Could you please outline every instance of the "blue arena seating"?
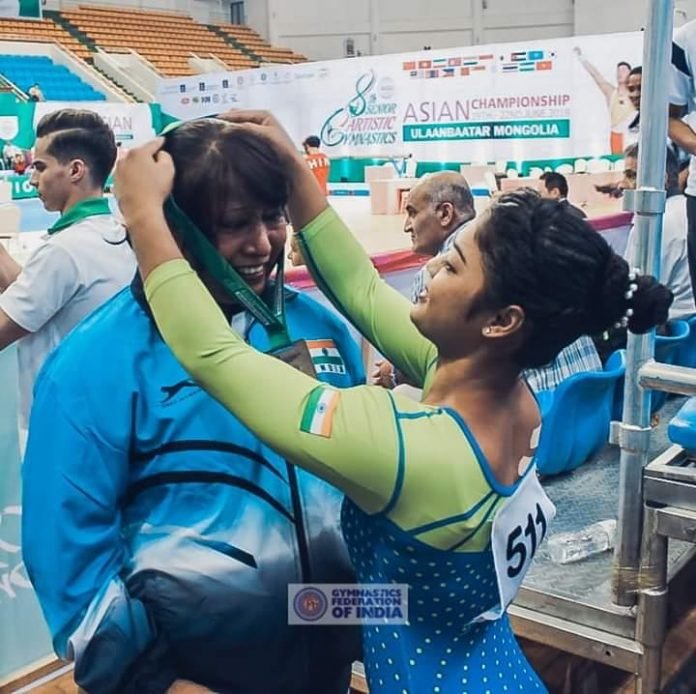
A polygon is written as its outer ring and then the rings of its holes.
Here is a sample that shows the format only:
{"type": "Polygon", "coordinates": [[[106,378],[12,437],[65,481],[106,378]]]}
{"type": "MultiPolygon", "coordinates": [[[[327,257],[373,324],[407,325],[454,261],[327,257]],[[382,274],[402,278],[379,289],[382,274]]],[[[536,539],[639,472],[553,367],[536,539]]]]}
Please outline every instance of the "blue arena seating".
{"type": "Polygon", "coordinates": [[[696,316],[692,316],[686,321],[688,324],[690,329],[688,337],[680,346],[674,363],[681,366],[696,368],[696,316]]]}
{"type": "Polygon", "coordinates": [[[625,350],[618,350],[609,358],[602,371],[577,373],[566,379],[554,390],[537,393],[542,417],[542,428],[540,441],[535,460],[540,475],[554,475],[568,472],[582,465],[608,442],[608,438],[616,385],[625,376],[625,350]]]}
{"type": "Polygon", "coordinates": [[[105,96],[83,81],[64,66],[55,64],[48,56],[38,56],[0,54],[0,73],[25,92],[34,84],[38,84],[46,100],[73,101],[105,101],[105,96]]]}
{"type": "MultiPolygon", "coordinates": [[[[691,329],[693,318],[688,321],[679,319],[667,323],[668,335],[655,335],[655,360],[662,363],[685,365],[691,366],[696,365],[688,362],[694,358],[691,353],[694,348],[691,344],[691,329]]],[[[622,420],[624,382],[622,378],[617,388],[614,407],[613,420],[622,420]]],[[[653,391],[651,401],[651,413],[656,413],[662,406],[666,400],[668,394],[660,391],[653,391]]]]}
{"type": "Polygon", "coordinates": [[[668,429],[668,436],[671,441],[690,451],[696,451],[696,398],[690,398],[686,402],[672,419],[669,424],[668,429]]]}
{"type": "MultiPolygon", "coordinates": [[[[657,335],[655,339],[655,361],[668,364],[676,364],[682,350],[688,342],[690,331],[690,324],[684,320],[677,320],[668,322],[669,335],[665,336],[657,335]]],[[[653,391],[652,396],[651,409],[653,413],[660,409],[666,400],[668,395],[667,393],[660,391],[653,391]]]]}

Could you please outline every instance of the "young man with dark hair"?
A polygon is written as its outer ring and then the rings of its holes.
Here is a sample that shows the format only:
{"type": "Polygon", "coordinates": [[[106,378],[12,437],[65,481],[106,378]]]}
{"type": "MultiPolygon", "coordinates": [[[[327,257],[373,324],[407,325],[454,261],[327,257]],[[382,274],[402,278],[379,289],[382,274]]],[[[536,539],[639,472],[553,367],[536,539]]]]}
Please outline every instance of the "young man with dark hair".
{"type": "Polygon", "coordinates": [[[330,170],[330,161],[328,157],[320,151],[320,147],[321,143],[320,138],[315,135],[312,135],[307,137],[303,143],[303,147],[305,154],[305,160],[319,183],[324,195],[328,196],[328,181],[330,170]]]}
{"type": "Polygon", "coordinates": [[[636,112],[627,118],[625,125],[624,140],[626,147],[637,143],[639,137],[640,125],[640,104],[642,89],[642,66],[638,66],[631,69],[628,76],[627,83],[627,90],[629,99],[634,107],[636,112]]]}
{"type": "Polygon", "coordinates": [[[569,190],[567,180],[562,174],[554,172],[546,172],[539,177],[544,184],[540,192],[542,197],[556,200],[565,208],[570,212],[581,218],[586,218],[585,213],[579,208],[571,204],[567,199],[569,190]]]}
{"type": "Polygon", "coordinates": [[[0,350],[19,340],[20,426],[26,428],[31,402],[33,383],[46,357],[78,322],[128,283],[135,272],[134,258],[122,226],[112,216],[108,202],[103,196],[103,188],[117,154],[113,131],[95,112],[82,110],[66,109],[46,115],[38,124],[31,184],[35,187],[46,210],[62,214],[49,230],[46,240],[33,253],[22,269],[0,245],[0,350]]]}
{"type": "Polygon", "coordinates": [[[636,110],[639,112],[642,89],[642,66],[635,66],[629,73],[627,81],[627,90],[629,99],[636,110]]]}
{"type": "MultiPolygon", "coordinates": [[[[688,223],[687,218],[687,200],[680,190],[678,181],[679,171],[679,163],[672,149],[668,147],[666,154],[665,187],[667,196],[662,223],[661,256],[659,280],[673,292],[674,300],[669,311],[669,320],[686,319],[696,314],[693,289],[691,285],[688,261],[687,238],[688,223]]],[[[626,149],[624,156],[624,179],[621,184],[622,189],[636,189],[639,145],[635,144],[626,149]]],[[[635,265],[635,227],[631,228],[624,256],[630,265],[635,265]]]]}
{"type": "Polygon", "coordinates": [[[688,244],[688,260],[692,287],[696,290],[696,126],[694,120],[694,98],[696,94],[696,20],[692,20],[676,30],[674,34],[672,48],[672,67],[670,74],[669,139],[682,150],[690,155],[690,162],[685,189],[688,224],[687,240],[688,244]]]}

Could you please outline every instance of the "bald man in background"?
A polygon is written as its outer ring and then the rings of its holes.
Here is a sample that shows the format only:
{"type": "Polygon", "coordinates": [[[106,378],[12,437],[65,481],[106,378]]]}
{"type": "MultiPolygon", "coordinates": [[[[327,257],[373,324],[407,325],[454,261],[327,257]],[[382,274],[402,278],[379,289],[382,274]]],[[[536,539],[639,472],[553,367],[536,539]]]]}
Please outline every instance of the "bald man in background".
{"type": "MultiPolygon", "coordinates": [[[[448,250],[460,229],[475,217],[473,196],[467,181],[461,174],[451,171],[444,171],[426,176],[410,191],[405,205],[406,217],[404,225],[404,232],[410,235],[414,253],[431,258],[448,250]]],[[[412,295],[414,303],[423,287],[425,267],[419,271],[414,281],[412,295]]]]}
{"type": "MultiPolygon", "coordinates": [[[[459,231],[475,217],[473,197],[464,177],[454,172],[443,172],[426,177],[410,192],[406,206],[407,216],[403,230],[411,235],[414,252],[430,257],[434,257],[447,251],[453,243],[459,231]]],[[[577,373],[602,370],[602,363],[592,340],[586,336],[582,336],[559,353],[554,361],[543,367],[526,370],[523,375],[534,392],[553,390],[564,380],[577,373]]],[[[377,362],[372,375],[373,382],[387,388],[409,385],[405,378],[387,362],[377,362]]],[[[412,289],[412,299],[415,304],[425,284],[426,267],[424,266],[415,277],[412,289]]],[[[413,397],[418,397],[418,392],[411,392],[413,397]]]]}
{"type": "MultiPolygon", "coordinates": [[[[406,217],[403,231],[411,236],[412,251],[429,259],[447,251],[453,243],[459,231],[476,216],[472,192],[465,177],[455,171],[444,171],[426,176],[410,191],[405,205],[406,217]]],[[[378,361],[372,374],[373,382],[388,388],[404,382],[403,378],[387,361],[378,361]]],[[[414,279],[412,287],[412,299],[414,304],[424,287],[426,270],[424,265],[414,279]]]]}

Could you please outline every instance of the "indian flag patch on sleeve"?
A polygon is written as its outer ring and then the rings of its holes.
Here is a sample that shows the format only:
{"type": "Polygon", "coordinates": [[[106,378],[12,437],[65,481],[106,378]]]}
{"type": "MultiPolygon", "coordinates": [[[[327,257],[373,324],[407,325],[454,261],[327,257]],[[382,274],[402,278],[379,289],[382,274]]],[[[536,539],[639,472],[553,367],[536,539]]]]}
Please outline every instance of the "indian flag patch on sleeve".
{"type": "Polygon", "coordinates": [[[333,417],[340,398],[339,392],[330,388],[318,387],[311,392],[303,414],[300,426],[301,431],[306,433],[324,437],[331,437],[333,417]]]}
{"type": "Polygon", "coordinates": [[[333,340],[329,339],[322,339],[320,340],[307,340],[307,345],[317,375],[322,374],[331,374],[346,375],[346,367],[342,357],[333,340]]]}

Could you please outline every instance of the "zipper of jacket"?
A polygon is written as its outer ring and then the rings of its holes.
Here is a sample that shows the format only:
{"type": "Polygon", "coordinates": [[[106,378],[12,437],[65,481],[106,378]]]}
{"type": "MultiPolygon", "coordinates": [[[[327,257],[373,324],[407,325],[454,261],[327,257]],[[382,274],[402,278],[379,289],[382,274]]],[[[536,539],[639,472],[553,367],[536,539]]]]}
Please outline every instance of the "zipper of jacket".
{"type": "MultiPolygon", "coordinates": [[[[309,546],[305,524],[305,517],[302,505],[296,467],[286,460],[286,466],[291,497],[296,537],[300,561],[301,577],[301,583],[310,583],[312,580],[311,564],[309,554],[309,546]]],[[[253,328],[257,323],[256,319],[250,315],[250,319],[246,327],[244,338],[247,343],[250,344],[250,335],[253,328]]]]}
{"type": "Polygon", "coordinates": [[[311,565],[309,556],[308,541],[304,520],[305,520],[302,504],[297,476],[297,471],[294,465],[286,461],[287,472],[292,504],[295,529],[300,560],[302,583],[312,583],[312,578],[311,565]]]}

